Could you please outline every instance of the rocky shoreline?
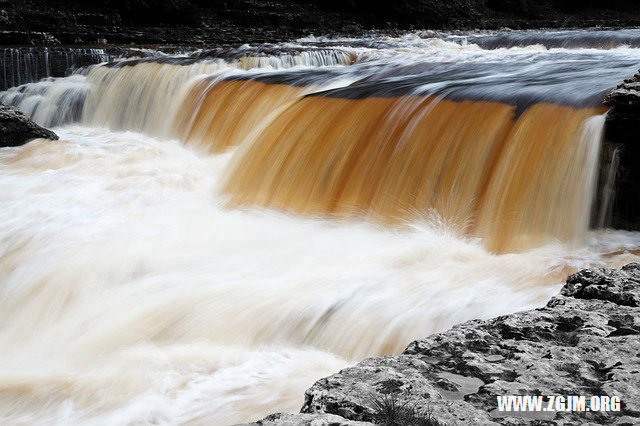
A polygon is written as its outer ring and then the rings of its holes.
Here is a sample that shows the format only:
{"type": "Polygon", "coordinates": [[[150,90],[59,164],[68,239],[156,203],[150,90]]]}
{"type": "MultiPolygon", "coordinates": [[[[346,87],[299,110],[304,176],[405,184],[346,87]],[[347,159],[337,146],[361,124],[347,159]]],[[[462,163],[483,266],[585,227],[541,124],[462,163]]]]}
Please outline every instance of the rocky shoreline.
{"type": "Polygon", "coordinates": [[[299,1],[293,0],[275,0],[267,2],[256,0],[92,0],[88,1],[32,0],[15,1],[0,0],[0,46],[113,45],[135,44],[140,45],[158,44],[199,45],[205,44],[226,45],[285,41],[305,35],[346,34],[355,35],[372,30],[388,32],[418,29],[453,30],[498,29],[506,27],[515,29],[617,27],[640,26],[640,10],[629,2],[613,0],[605,3],[589,0],[576,1],[544,0],[534,2],[525,0],[424,0],[391,2],[355,0],[342,1],[328,0],[299,1]]]}
{"type": "Polygon", "coordinates": [[[301,414],[275,414],[250,425],[351,425],[380,424],[465,425],[469,424],[550,425],[599,424],[632,425],[640,423],[640,264],[630,264],[620,269],[594,269],[584,270],[570,276],[558,295],[550,300],[545,307],[484,321],[474,320],[458,325],[447,331],[412,342],[401,355],[365,359],[355,366],[318,381],[306,392],[301,414]],[[497,395],[585,395],[588,401],[591,396],[620,396],[621,412],[498,412],[496,399],[497,395]]]}
{"type": "MultiPolygon", "coordinates": [[[[634,425],[640,423],[640,264],[630,264],[619,270],[603,269],[583,270],[569,277],[561,290],[545,307],[483,321],[475,320],[411,343],[401,355],[368,359],[315,383],[305,394],[305,401],[300,414],[276,413],[250,425],[336,425],[352,426],[374,424],[464,425],[468,424],[551,425],[594,424],[634,425]],[[511,413],[497,412],[497,395],[613,395],[621,397],[621,412],[561,412],[511,413]]],[[[106,9],[98,7],[92,13],[77,5],[43,4],[17,9],[9,2],[0,0],[0,22],[6,30],[0,31],[0,45],[77,45],[113,43],[155,44],[160,43],[189,44],[259,42],[285,40],[316,31],[327,33],[357,33],[374,28],[392,29],[431,25],[440,19],[438,28],[477,28],[482,21],[487,29],[508,25],[512,28],[640,24],[640,17],[615,9],[600,19],[589,17],[590,10],[559,13],[550,5],[527,12],[535,19],[524,20],[523,10],[481,9],[473,0],[446,2],[415,2],[424,7],[428,3],[437,6],[413,20],[391,10],[385,20],[357,12],[357,2],[345,2],[355,8],[349,12],[323,8],[320,2],[307,10],[284,0],[266,3],[225,1],[211,3],[219,8],[206,8],[197,2],[179,1],[158,2],[158,13],[142,24],[131,21],[137,1],[127,2],[129,9],[106,9]],[[180,14],[185,21],[170,22],[171,13],[180,14]],[[245,15],[238,12],[248,5],[255,9],[245,15]],[[466,8],[466,13],[456,15],[458,8],[466,8]],[[26,28],[19,22],[31,22],[26,28]],[[57,16],[47,21],[45,15],[57,16]]],[[[605,161],[616,166],[615,192],[611,200],[610,227],[640,230],[640,219],[633,214],[640,210],[639,162],[640,158],[640,72],[620,85],[606,97],[605,104],[611,108],[607,116],[605,161]]],[[[33,123],[23,113],[0,104],[0,147],[20,145],[34,138],[58,139],[56,134],[33,123]]],[[[486,4],[507,4],[499,1],[486,4]]]]}

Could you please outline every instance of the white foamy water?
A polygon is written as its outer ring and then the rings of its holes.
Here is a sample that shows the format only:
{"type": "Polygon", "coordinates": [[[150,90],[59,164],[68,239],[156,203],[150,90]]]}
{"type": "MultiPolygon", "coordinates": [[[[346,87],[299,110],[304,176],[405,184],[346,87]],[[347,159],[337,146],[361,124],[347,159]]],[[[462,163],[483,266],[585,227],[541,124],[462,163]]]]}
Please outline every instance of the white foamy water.
{"type": "Polygon", "coordinates": [[[618,266],[638,259],[634,254],[606,254],[638,247],[638,233],[592,232],[581,246],[548,245],[525,253],[496,255],[485,250],[479,241],[458,236],[436,220],[413,224],[410,228],[380,228],[367,223],[297,217],[264,209],[229,209],[217,188],[232,153],[203,156],[173,141],[161,141],[136,133],[113,133],[103,129],[71,127],[57,129],[61,142],[37,140],[22,147],[0,149],[0,349],[0,424],[230,424],[258,419],[271,412],[299,410],[305,389],[317,380],[366,356],[401,352],[409,342],[468,319],[490,317],[544,304],[557,290],[570,271],[589,266],[618,266]]]}

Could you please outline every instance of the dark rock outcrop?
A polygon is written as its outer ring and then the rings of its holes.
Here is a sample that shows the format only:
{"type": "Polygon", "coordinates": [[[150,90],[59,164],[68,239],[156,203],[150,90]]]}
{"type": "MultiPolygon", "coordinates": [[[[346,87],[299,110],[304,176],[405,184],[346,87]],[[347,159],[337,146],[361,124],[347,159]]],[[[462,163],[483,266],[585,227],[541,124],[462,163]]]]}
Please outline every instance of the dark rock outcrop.
{"type": "Polygon", "coordinates": [[[506,27],[516,29],[554,27],[624,27],[640,25],[640,12],[632,2],[621,0],[600,1],[592,0],[424,0],[408,1],[356,0],[274,0],[270,1],[250,0],[28,0],[18,1],[0,0],[0,40],[0,45],[33,45],[150,44],[220,44],[272,42],[289,39],[308,34],[360,33],[367,30],[450,29],[495,29],[506,27]]]}
{"type": "Polygon", "coordinates": [[[605,143],[602,160],[603,172],[600,181],[600,188],[610,187],[609,192],[605,189],[600,194],[607,211],[602,213],[603,219],[598,226],[609,226],[617,229],[640,230],[640,170],[638,166],[640,162],[640,71],[632,77],[627,79],[605,97],[604,104],[610,107],[605,124],[605,143]]]}
{"type": "Polygon", "coordinates": [[[11,107],[0,103],[0,147],[18,146],[23,144],[32,139],[41,138],[57,140],[58,136],[53,132],[38,125],[31,120],[23,113],[11,107]]]}
{"type": "Polygon", "coordinates": [[[335,414],[346,420],[381,423],[380,401],[393,401],[394,407],[406,407],[431,419],[415,424],[478,424],[541,425],[609,424],[628,425],[640,424],[640,264],[630,264],[620,270],[604,269],[583,270],[569,277],[559,295],[553,298],[542,308],[499,317],[488,321],[473,320],[457,326],[448,331],[411,343],[401,355],[366,359],[356,366],[320,380],[306,391],[302,417],[288,416],[285,423],[274,420],[268,425],[309,424],[309,414],[335,414]],[[588,408],[590,396],[618,396],[621,400],[621,412],[498,412],[496,397],[500,395],[586,395],[588,408]]]}
{"type": "Polygon", "coordinates": [[[640,110],[640,69],[633,77],[626,79],[605,97],[604,104],[611,108],[607,117],[606,138],[611,141],[619,143],[640,144],[640,110]]]}

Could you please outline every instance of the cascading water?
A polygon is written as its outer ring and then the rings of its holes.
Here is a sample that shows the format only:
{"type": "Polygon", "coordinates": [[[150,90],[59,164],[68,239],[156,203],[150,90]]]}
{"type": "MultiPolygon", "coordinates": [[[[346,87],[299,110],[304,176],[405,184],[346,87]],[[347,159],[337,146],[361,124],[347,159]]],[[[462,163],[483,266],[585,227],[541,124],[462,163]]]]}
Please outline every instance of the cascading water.
{"type": "Polygon", "coordinates": [[[34,82],[46,77],[61,77],[74,70],[88,65],[111,61],[117,54],[114,49],[76,48],[0,48],[2,63],[0,70],[0,90],[5,90],[12,87],[27,83],[34,82]]]}
{"type": "Polygon", "coordinates": [[[61,141],[35,140],[21,147],[0,149],[0,348],[0,423],[161,424],[227,424],[255,420],[273,411],[298,411],[304,390],[315,380],[367,356],[400,352],[410,341],[468,319],[494,316],[543,304],[571,272],[583,267],[618,266],[638,259],[638,233],[588,228],[604,127],[603,94],[639,66],[640,50],[620,45],[616,40],[640,40],[636,31],[580,42],[574,33],[537,34],[489,35],[468,37],[429,34],[337,40],[309,38],[279,47],[202,51],[94,66],[66,78],[44,80],[0,92],[0,101],[17,105],[40,123],[56,127],[61,141]]]}
{"type": "MultiPolygon", "coordinates": [[[[191,121],[194,106],[186,105],[187,110],[183,111],[180,99],[187,94],[191,84],[204,79],[220,79],[223,71],[248,70],[258,67],[275,69],[308,66],[319,67],[351,64],[355,59],[353,54],[339,50],[316,49],[308,52],[292,53],[286,52],[277,56],[252,56],[255,52],[243,50],[234,53],[232,57],[224,59],[213,57],[209,53],[197,51],[189,55],[128,60],[82,69],[69,78],[59,79],[49,78],[36,83],[21,85],[0,93],[0,102],[19,107],[41,125],[49,127],[79,121],[92,126],[104,126],[116,130],[127,130],[142,131],[153,136],[173,137],[182,132],[173,122],[178,114],[191,121]]],[[[198,92],[191,97],[208,96],[197,87],[192,90],[198,92]]],[[[320,87],[328,86],[326,80],[320,87]]]]}

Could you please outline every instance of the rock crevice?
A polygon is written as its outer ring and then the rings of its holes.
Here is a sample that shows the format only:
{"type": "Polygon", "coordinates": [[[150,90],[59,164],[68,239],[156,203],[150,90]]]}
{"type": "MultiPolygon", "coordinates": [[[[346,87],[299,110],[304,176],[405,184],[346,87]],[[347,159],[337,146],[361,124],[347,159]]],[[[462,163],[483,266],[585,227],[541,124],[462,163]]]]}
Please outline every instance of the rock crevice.
{"type": "Polygon", "coordinates": [[[610,107],[607,116],[605,126],[605,143],[602,151],[600,187],[597,205],[602,219],[599,223],[593,223],[598,227],[611,227],[617,229],[640,230],[640,186],[638,182],[640,178],[640,170],[637,166],[640,162],[640,71],[632,77],[627,79],[605,97],[604,104],[610,107]]]}

